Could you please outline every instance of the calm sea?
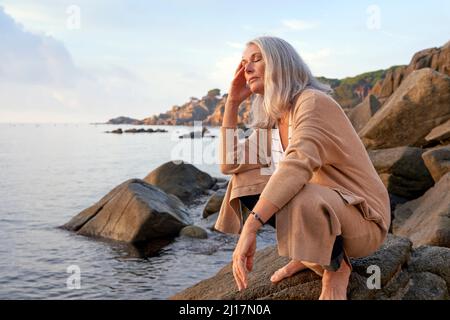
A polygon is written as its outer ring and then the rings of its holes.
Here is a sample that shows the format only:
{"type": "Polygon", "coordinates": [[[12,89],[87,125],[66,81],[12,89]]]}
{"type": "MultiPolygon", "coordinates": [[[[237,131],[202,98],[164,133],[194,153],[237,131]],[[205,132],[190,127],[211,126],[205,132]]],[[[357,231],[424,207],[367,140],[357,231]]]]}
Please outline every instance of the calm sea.
{"type": "MultiPolygon", "coordinates": [[[[145,126],[145,128],[165,128],[169,133],[105,134],[105,130],[137,128],[142,126],[125,126],[78,124],[0,124],[0,299],[163,299],[213,275],[230,261],[237,237],[208,231],[209,237],[203,240],[180,237],[150,256],[143,256],[141,250],[121,243],[94,240],[57,228],[72,217],[97,201],[119,183],[131,178],[143,178],[151,171],[166,162],[177,159],[186,160],[213,176],[222,177],[215,160],[218,138],[192,139],[176,139],[178,135],[191,131],[193,127],[171,126],[145,126]],[[67,285],[71,266],[76,266],[80,272],[80,289],[67,285]]],[[[275,243],[274,233],[268,225],[258,236],[258,249],[275,243]]],[[[188,208],[195,223],[204,227],[212,223],[201,218],[203,205],[188,208]]],[[[218,128],[209,128],[210,134],[218,136],[218,128]]]]}

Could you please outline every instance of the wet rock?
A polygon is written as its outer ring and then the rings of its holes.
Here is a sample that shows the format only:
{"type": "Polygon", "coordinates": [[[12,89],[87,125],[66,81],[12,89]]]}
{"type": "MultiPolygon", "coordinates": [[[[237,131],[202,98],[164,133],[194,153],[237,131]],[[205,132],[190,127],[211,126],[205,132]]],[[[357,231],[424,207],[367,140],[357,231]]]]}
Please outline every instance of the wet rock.
{"type": "Polygon", "coordinates": [[[180,232],[180,236],[184,236],[194,238],[202,239],[206,239],[208,236],[206,230],[205,230],[202,228],[194,225],[190,225],[183,228],[180,232]]]}
{"type": "Polygon", "coordinates": [[[139,179],[130,179],[116,187],[94,205],[82,211],[62,227],[82,235],[94,237],[99,237],[133,243],[166,237],[176,237],[182,228],[192,223],[188,212],[181,201],[176,197],[165,193],[160,189],[139,179]]]}
{"type": "Polygon", "coordinates": [[[219,211],[223,201],[225,194],[226,190],[222,189],[219,189],[211,196],[207,202],[202,214],[203,218],[207,218],[210,215],[215,213],[219,211]]]}
{"type": "Polygon", "coordinates": [[[147,183],[157,186],[165,192],[175,195],[185,203],[189,203],[199,196],[203,194],[215,184],[216,180],[206,173],[198,169],[191,164],[181,161],[169,161],[150,172],[144,179],[147,183]]]}

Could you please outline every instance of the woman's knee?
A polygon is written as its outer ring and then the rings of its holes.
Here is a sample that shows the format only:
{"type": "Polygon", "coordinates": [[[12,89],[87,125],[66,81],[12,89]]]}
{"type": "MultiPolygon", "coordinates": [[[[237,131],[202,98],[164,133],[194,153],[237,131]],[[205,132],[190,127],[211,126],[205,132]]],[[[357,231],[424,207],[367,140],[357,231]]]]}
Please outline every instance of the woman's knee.
{"type": "Polygon", "coordinates": [[[364,257],[369,256],[379,250],[383,243],[386,237],[386,232],[384,231],[374,223],[368,221],[368,224],[373,224],[368,227],[367,232],[363,235],[354,238],[344,237],[344,247],[349,256],[356,258],[364,257]]]}

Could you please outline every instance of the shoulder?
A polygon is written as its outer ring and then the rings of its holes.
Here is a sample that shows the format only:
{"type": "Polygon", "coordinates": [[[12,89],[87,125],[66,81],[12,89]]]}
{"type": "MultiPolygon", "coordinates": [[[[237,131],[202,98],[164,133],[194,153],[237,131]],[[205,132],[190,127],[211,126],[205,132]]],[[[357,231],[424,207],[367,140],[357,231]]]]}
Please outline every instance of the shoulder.
{"type": "Polygon", "coordinates": [[[325,113],[336,111],[342,111],[340,105],[328,94],[322,91],[315,89],[305,89],[298,96],[294,102],[292,107],[292,111],[294,118],[298,118],[302,115],[309,114],[325,115],[325,113]]]}

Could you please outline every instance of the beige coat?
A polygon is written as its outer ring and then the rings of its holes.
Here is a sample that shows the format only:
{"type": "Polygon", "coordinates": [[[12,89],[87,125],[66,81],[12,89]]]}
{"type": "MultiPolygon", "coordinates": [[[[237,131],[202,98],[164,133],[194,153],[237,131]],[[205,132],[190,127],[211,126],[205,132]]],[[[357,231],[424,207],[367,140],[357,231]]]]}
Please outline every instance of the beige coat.
{"type": "Polygon", "coordinates": [[[265,172],[271,163],[271,130],[257,129],[243,142],[238,142],[237,138],[230,136],[238,129],[221,127],[220,136],[220,151],[221,171],[231,176],[215,227],[219,231],[226,233],[239,233],[244,223],[239,196],[259,194],[280,209],[276,214],[276,224],[279,254],[326,265],[328,261],[335,235],[343,234],[345,251],[351,256],[365,256],[376,250],[384,240],[390,225],[390,205],[388,193],[373,165],[364,146],[343,110],[331,97],[317,90],[307,89],[300,94],[291,110],[292,122],[292,135],[283,160],[279,163],[277,171],[271,175],[265,172]]]}

